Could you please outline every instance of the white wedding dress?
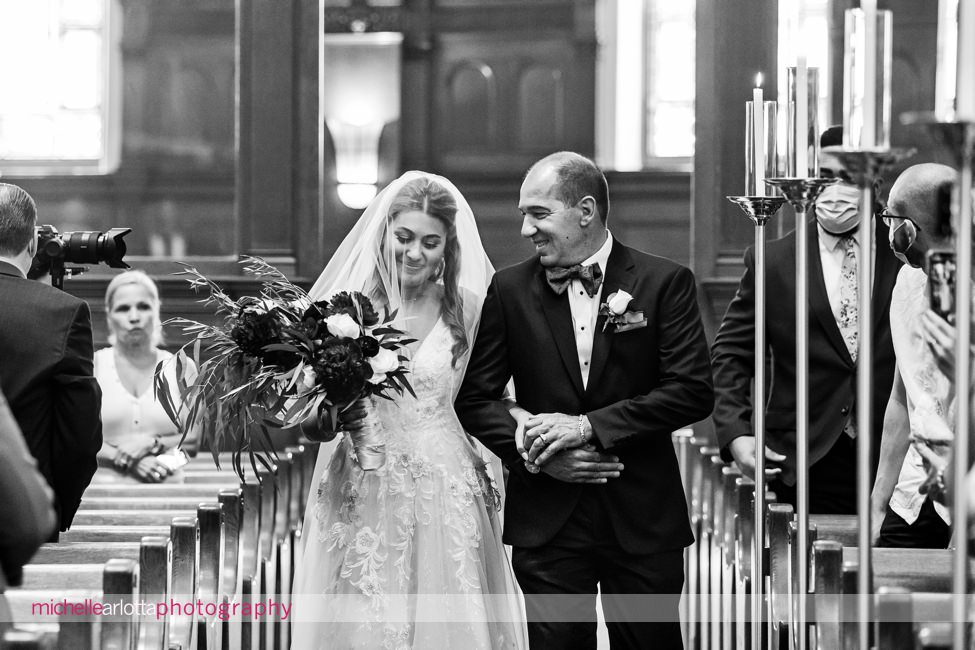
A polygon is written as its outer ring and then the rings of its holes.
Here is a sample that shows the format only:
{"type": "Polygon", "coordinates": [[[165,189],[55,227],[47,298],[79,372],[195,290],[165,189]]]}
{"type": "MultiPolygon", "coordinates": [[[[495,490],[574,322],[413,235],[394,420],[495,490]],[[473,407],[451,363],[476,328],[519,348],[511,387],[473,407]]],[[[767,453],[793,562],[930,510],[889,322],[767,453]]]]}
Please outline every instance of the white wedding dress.
{"type": "Polygon", "coordinates": [[[460,426],[453,409],[453,396],[464,372],[451,366],[453,337],[440,319],[415,353],[408,378],[418,398],[405,394],[392,401],[374,399],[386,443],[386,462],[379,470],[361,471],[347,435],[341,439],[312,493],[303,531],[304,550],[295,570],[293,649],[473,649],[527,648],[522,601],[501,540],[500,497],[486,464],[471,439],[460,426]]]}

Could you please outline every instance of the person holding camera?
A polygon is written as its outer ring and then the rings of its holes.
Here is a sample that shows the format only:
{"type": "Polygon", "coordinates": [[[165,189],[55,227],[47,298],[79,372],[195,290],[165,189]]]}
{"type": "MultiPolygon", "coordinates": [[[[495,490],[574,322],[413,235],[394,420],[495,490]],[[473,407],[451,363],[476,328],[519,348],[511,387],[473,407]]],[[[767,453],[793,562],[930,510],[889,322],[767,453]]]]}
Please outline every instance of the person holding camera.
{"type": "Polygon", "coordinates": [[[882,214],[889,231],[890,248],[905,264],[899,273],[891,298],[890,327],[896,358],[896,374],[885,414],[878,472],[871,496],[873,537],[878,546],[893,547],[946,548],[951,536],[949,511],[942,502],[932,499],[939,469],[950,455],[954,425],[951,405],[954,398],[953,378],[941,370],[929,344],[930,305],[944,308],[949,287],[942,287],[934,280],[951,281],[946,276],[954,246],[954,234],[950,221],[951,191],[958,172],[945,165],[926,163],[909,167],[897,178],[889,193],[888,206],[882,214]]]}
{"type": "Polygon", "coordinates": [[[0,306],[0,388],[6,395],[15,419],[42,474],[54,492],[59,531],[67,530],[97,467],[96,455],[102,444],[102,430],[100,416],[101,392],[93,373],[93,345],[90,310],[86,302],[43,283],[26,279],[26,275],[38,246],[36,231],[37,207],[28,193],[18,186],[0,182],[0,306]]]}
{"type": "MultiPolygon", "coordinates": [[[[168,383],[175,393],[169,396],[177,410],[180,404],[174,363],[167,363],[174,356],[159,347],[162,342],[159,293],[156,283],[143,271],[131,270],[115,276],[106,289],[105,300],[110,346],[95,353],[94,363],[95,373],[103,392],[101,414],[104,430],[104,443],[98,455],[101,470],[96,474],[95,482],[112,482],[126,479],[152,483],[179,480],[182,475],[178,470],[186,461],[185,451],[195,455],[197,438],[191,433],[184,437],[169,417],[155,393],[155,374],[158,370],[169,375],[168,383]]],[[[195,380],[195,367],[190,359],[183,359],[189,367],[188,382],[195,380]]]]}

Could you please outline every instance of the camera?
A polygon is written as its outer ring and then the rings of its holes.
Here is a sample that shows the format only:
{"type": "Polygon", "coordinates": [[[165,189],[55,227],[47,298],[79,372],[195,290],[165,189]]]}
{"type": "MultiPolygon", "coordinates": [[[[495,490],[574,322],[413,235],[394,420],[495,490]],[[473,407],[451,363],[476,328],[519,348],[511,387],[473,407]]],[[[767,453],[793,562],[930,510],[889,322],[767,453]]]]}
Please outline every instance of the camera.
{"type": "Polygon", "coordinates": [[[113,228],[106,232],[90,231],[82,231],[59,233],[55,226],[44,225],[37,228],[37,250],[28,273],[28,278],[35,279],[50,271],[54,287],[62,288],[64,276],[77,274],[87,270],[83,267],[74,267],[66,268],[65,264],[81,264],[104,263],[113,268],[130,268],[123,260],[127,249],[123,237],[131,232],[131,228],[113,228]]]}
{"type": "Polygon", "coordinates": [[[953,250],[932,250],[927,253],[928,283],[928,297],[930,309],[939,315],[950,324],[954,325],[955,317],[956,256],[953,250]]]}

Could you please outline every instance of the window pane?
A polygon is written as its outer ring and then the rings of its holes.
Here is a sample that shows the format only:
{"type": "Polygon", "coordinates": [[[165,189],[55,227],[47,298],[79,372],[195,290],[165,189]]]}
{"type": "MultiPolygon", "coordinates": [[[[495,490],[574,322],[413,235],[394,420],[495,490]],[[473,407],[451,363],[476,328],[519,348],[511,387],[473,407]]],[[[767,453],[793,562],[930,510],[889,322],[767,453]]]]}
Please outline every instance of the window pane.
{"type": "Polygon", "coordinates": [[[55,146],[60,159],[80,159],[97,158],[101,156],[102,150],[101,139],[102,131],[101,116],[96,112],[61,112],[55,120],[55,146]]]}
{"type": "Polygon", "coordinates": [[[13,114],[0,118],[0,155],[5,158],[27,159],[32,158],[49,158],[54,157],[54,143],[53,120],[47,116],[32,114],[13,114]]]}
{"type": "Polygon", "coordinates": [[[664,157],[681,157],[693,155],[694,147],[694,103],[667,103],[658,105],[654,108],[651,125],[652,139],[649,147],[655,156],[664,157]]]}
{"type": "Polygon", "coordinates": [[[101,36],[92,30],[72,30],[65,33],[61,43],[60,86],[62,107],[69,109],[90,109],[97,108],[101,102],[100,64],[101,60],[101,36]]]}
{"type": "Polygon", "coordinates": [[[103,0],[61,0],[60,5],[60,18],[66,23],[76,25],[97,26],[101,25],[103,18],[104,5],[103,0]]]}
{"type": "Polygon", "coordinates": [[[694,154],[695,40],[694,3],[663,0],[649,0],[647,29],[649,46],[648,75],[648,100],[647,156],[651,158],[664,157],[688,157],[694,154]]]}
{"type": "Polygon", "coordinates": [[[29,61],[31,65],[11,65],[6,72],[8,88],[16,88],[17,92],[0,93],[0,159],[32,163],[28,166],[38,174],[46,170],[33,164],[66,160],[84,161],[83,165],[99,166],[105,153],[104,137],[107,115],[105,79],[102,71],[109,69],[110,63],[105,41],[108,0],[0,0],[0,61],[29,61]]]}

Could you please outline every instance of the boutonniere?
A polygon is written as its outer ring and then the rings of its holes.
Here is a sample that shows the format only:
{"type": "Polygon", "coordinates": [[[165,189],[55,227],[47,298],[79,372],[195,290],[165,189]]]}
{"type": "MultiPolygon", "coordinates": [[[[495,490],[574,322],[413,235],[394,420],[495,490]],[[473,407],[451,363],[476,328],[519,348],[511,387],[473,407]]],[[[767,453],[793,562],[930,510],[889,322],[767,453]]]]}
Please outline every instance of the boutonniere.
{"type": "Polygon", "coordinates": [[[609,296],[599,309],[599,315],[606,317],[601,331],[605,331],[611,324],[613,332],[622,332],[647,326],[647,322],[642,311],[634,311],[628,309],[633,296],[623,290],[619,290],[609,296]]]}

